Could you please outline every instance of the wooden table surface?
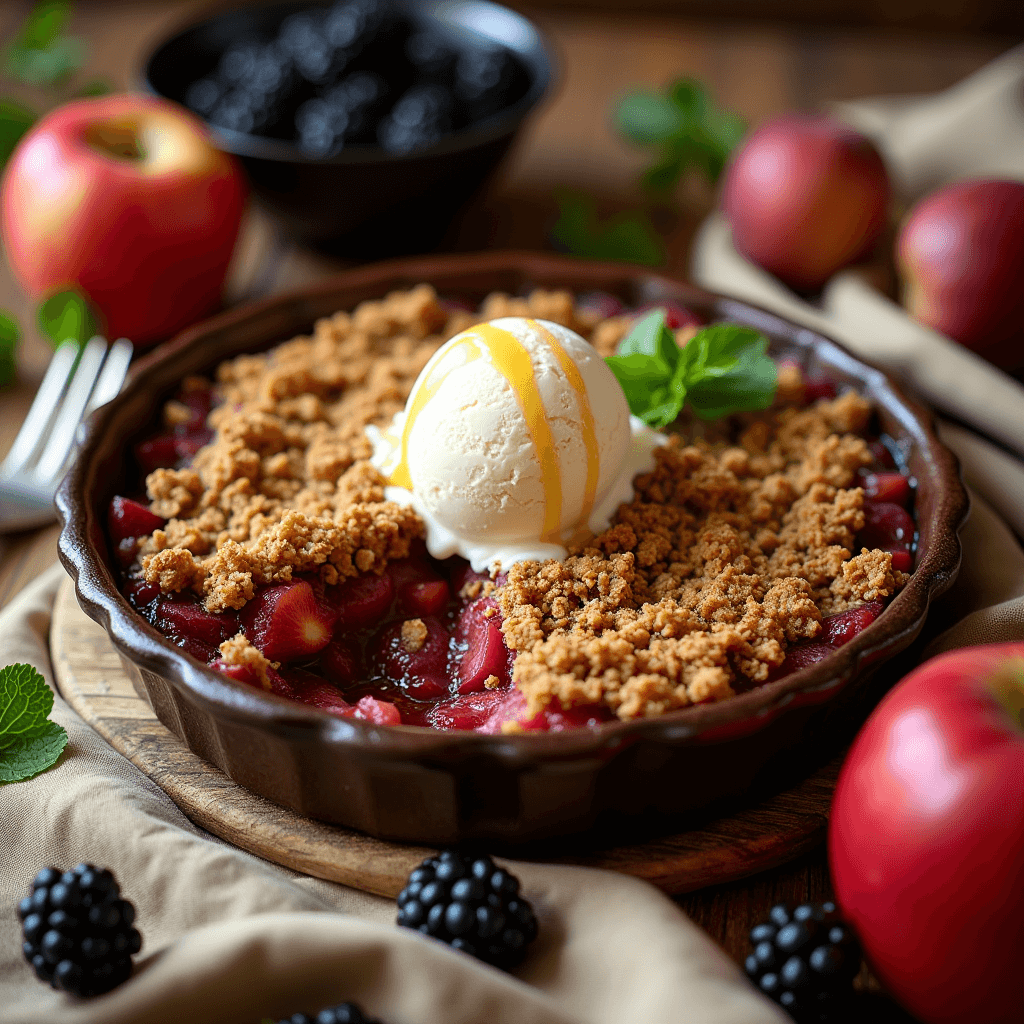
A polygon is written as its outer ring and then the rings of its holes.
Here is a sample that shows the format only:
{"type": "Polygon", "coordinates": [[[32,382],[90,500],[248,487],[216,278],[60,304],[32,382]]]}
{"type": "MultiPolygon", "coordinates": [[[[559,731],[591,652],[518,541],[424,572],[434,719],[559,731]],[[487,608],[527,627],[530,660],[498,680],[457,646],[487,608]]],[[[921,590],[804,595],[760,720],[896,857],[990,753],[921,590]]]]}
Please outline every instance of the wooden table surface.
{"type": "MultiPolygon", "coordinates": [[[[737,111],[753,124],[787,109],[811,109],[828,100],[888,93],[930,92],[949,86],[1018,42],[1017,38],[931,34],[683,19],[662,15],[591,14],[529,7],[556,50],[560,70],[557,88],[529,125],[499,177],[448,240],[449,248],[548,247],[547,234],[555,215],[554,192],[563,186],[590,191],[603,209],[618,209],[640,202],[636,179],[645,157],[616,139],[607,124],[615,96],[638,84],[661,86],[681,75],[702,78],[721,104],[737,111]]],[[[830,892],[824,849],[764,875],[678,898],[685,911],[739,960],[746,951],[746,932],[779,900],[826,899],[830,892]]],[[[83,78],[102,76],[119,88],[136,86],[143,57],[162,36],[206,6],[189,0],[130,3],[94,2],[77,8],[72,29],[89,42],[89,59],[83,78]]],[[[281,241],[263,216],[256,210],[249,213],[231,275],[228,302],[277,292],[331,273],[340,263],[281,241]]],[[[50,350],[33,327],[33,306],[18,290],[5,259],[0,264],[0,307],[14,311],[25,328],[16,385],[0,393],[0,457],[10,445],[44,371],[50,350]]],[[[56,559],[56,526],[30,533],[0,537],[0,607],[56,559]]],[[[690,184],[679,191],[677,215],[670,224],[670,269],[684,277],[691,231],[714,202],[709,189],[690,184]]],[[[866,975],[855,1018],[910,1022],[866,975]]],[[[43,111],[58,102],[52,93],[1,84],[0,91],[43,111]]],[[[11,33],[22,5],[5,4],[0,12],[0,39],[11,33]]]]}

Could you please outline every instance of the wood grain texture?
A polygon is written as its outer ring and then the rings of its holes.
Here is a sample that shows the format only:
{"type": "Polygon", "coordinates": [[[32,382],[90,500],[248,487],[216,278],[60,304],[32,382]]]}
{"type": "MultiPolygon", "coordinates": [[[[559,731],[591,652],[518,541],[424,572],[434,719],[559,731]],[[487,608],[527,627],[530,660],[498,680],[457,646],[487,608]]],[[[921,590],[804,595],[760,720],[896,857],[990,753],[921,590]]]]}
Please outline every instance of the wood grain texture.
{"type": "MultiPolygon", "coordinates": [[[[221,838],[259,856],[308,874],[393,898],[401,888],[409,871],[427,854],[429,849],[378,840],[354,831],[314,821],[277,806],[235,784],[226,775],[191,752],[159,721],[148,703],[137,695],[105,631],[80,609],[70,579],[62,587],[56,601],[50,639],[55,676],[62,696],[98,733],[161,787],[192,821],[221,838]]],[[[827,824],[827,809],[840,762],[838,758],[804,782],[753,807],[741,809],[685,832],[586,852],[559,844],[531,851],[530,858],[616,870],[648,881],[672,895],[749,876],[790,860],[822,844],[827,824]]]]}

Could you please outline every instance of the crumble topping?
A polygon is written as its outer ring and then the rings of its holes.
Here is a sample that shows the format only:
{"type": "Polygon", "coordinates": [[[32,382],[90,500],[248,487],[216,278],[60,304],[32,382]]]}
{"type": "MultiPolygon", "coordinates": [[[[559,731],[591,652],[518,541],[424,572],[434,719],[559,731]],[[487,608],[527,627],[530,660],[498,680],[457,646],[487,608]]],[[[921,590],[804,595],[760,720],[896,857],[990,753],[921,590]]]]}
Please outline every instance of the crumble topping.
{"type": "Polygon", "coordinates": [[[407,652],[414,653],[422,649],[428,637],[428,630],[421,618],[403,621],[401,628],[401,642],[407,652]]]}
{"type": "Polygon", "coordinates": [[[250,643],[244,634],[240,632],[234,637],[221,643],[219,647],[221,658],[227,665],[244,667],[252,672],[265,690],[271,690],[271,682],[269,674],[270,668],[279,668],[279,663],[272,662],[257,648],[250,643]]]}
{"type": "MultiPolygon", "coordinates": [[[[883,550],[853,550],[865,516],[856,474],[873,460],[864,437],[872,409],[862,397],[849,392],[806,408],[786,406],[733,418],[728,425],[680,422],[668,445],[657,450],[654,470],[635,479],[635,500],[619,509],[608,530],[573,549],[565,561],[525,562],[512,567],[505,582],[470,580],[462,590],[465,597],[493,595],[500,603],[505,641],[517,654],[513,676],[532,714],[550,705],[604,704],[622,719],[657,715],[696,702],[722,699],[767,680],[784,661],[789,644],[818,637],[822,618],[893,594],[907,580],[883,550]]],[[[190,469],[156,469],[145,480],[151,509],[169,522],[139,544],[142,574],[165,591],[193,590],[211,611],[242,608],[260,586],[316,570],[327,585],[361,573],[381,572],[390,560],[406,557],[424,525],[412,509],[384,500],[384,481],[370,463],[366,424],[386,425],[403,406],[419,371],[445,340],[481,320],[513,315],[546,318],[572,328],[609,355],[630,327],[630,317],[603,320],[575,307],[571,293],[536,291],[525,299],[492,294],[477,313],[443,307],[430,287],[423,285],[318,321],[313,332],[261,354],[240,356],[217,367],[217,405],[207,417],[214,439],[197,453],[190,469]]],[[[269,661],[240,634],[220,646],[224,661],[251,667],[266,686],[269,661]]],[[[779,366],[779,403],[801,400],[804,384],[798,367],[779,366]]],[[[428,634],[421,619],[404,622],[400,639],[410,653],[421,648],[428,634]]],[[[180,423],[188,407],[175,400],[164,410],[167,424],[180,423]]]]}

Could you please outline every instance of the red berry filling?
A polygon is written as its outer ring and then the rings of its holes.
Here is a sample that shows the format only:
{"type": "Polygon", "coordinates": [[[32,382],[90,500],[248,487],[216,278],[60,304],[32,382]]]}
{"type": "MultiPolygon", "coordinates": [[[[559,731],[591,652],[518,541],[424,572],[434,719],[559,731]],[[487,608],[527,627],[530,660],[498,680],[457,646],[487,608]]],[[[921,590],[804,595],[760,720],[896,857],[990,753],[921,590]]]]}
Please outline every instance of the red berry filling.
{"type": "Polygon", "coordinates": [[[213,404],[213,394],[209,388],[194,388],[180,393],[176,400],[189,410],[189,419],[136,445],[135,450],[136,458],[145,475],[159,468],[171,468],[188,462],[200,448],[212,440],[214,434],[206,427],[206,421],[213,404]]]}
{"type": "Polygon", "coordinates": [[[875,502],[895,503],[905,508],[909,500],[911,493],[910,483],[907,477],[897,471],[870,473],[864,476],[863,485],[865,497],[875,502]]]}
{"type": "Polygon", "coordinates": [[[115,496],[111,500],[108,510],[108,525],[113,541],[119,545],[123,540],[149,536],[155,529],[160,529],[166,524],[166,520],[152,512],[143,504],[122,496],[115,496]]]}
{"type": "Polygon", "coordinates": [[[885,608],[882,601],[873,601],[841,613],[822,619],[822,631],[818,640],[793,645],[788,649],[784,663],[770,675],[773,681],[820,661],[851,640],[874,621],[885,608]]]}
{"type": "Polygon", "coordinates": [[[168,596],[160,600],[154,625],[167,635],[193,638],[213,647],[217,647],[223,642],[236,635],[239,629],[238,616],[233,612],[215,614],[207,611],[203,605],[191,600],[168,596]]]}
{"type": "Polygon", "coordinates": [[[291,661],[317,654],[330,642],[334,625],[334,613],[323,603],[319,602],[309,581],[302,580],[261,589],[244,607],[241,618],[245,633],[250,642],[272,661],[291,661]]]}
{"type": "Polygon", "coordinates": [[[834,647],[842,646],[873,622],[883,612],[884,604],[880,601],[873,601],[839,614],[827,617],[822,622],[823,629],[821,634],[824,642],[834,647]]]}
{"type": "Polygon", "coordinates": [[[467,605],[459,615],[454,636],[460,645],[465,645],[458,668],[458,691],[463,694],[483,691],[488,678],[495,677],[498,681],[497,685],[506,686],[510,683],[509,661],[500,626],[501,619],[497,603],[492,597],[481,597],[467,605]]]}
{"type": "Polygon", "coordinates": [[[419,700],[441,699],[449,694],[448,663],[452,636],[438,617],[428,617],[420,620],[426,632],[425,638],[419,637],[416,629],[409,631],[407,622],[396,622],[379,634],[373,644],[372,660],[379,673],[399,684],[409,696],[419,700]]]}
{"type": "Polygon", "coordinates": [[[348,630],[363,629],[381,621],[388,613],[394,599],[395,589],[391,575],[386,573],[382,575],[368,575],[344,580],[335,586],[324,588],[324,597],[336,613],[336,628],[348,630]]]}
{"type": "Polygon", "coordinates": [[[393,581],[398,613],[411,617],[428,616],[441,614],[447,606],[450,594],[448,581],[432,569],[425,559],[412,557],[389,563],[387,571],[393,581]]]}
{"type": "Polygon", "coordinates": [[[908,572],[912,566],[912,552],[915,540],[915,524],[908,512],[897,503],[866,501],[864,505],[865,523],[858,535],[858,543],[867,548],[888,551],[893,554],[893,567],[908,572]]]}

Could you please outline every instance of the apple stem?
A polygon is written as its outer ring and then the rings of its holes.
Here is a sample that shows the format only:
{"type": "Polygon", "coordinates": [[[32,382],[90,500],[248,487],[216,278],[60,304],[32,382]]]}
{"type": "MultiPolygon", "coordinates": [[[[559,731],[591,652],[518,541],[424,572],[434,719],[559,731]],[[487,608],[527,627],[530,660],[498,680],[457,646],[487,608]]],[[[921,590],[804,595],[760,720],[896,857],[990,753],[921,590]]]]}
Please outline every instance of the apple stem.
{"type": "Polygon", "coordinates": [[[89,145],[107,155],[131,161],[143,161],[146,157],[146,153],[141,141],[133,128],[99,124],[90,127],[87,137],[89,145]]]}

